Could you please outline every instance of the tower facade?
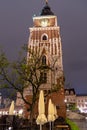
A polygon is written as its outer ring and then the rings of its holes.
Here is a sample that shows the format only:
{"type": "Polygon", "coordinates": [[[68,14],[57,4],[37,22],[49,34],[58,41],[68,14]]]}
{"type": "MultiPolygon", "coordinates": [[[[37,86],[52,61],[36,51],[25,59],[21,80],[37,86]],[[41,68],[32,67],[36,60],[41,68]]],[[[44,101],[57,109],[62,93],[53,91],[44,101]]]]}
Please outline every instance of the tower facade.
{"type": "MultiPolygon", "coordinates": [[[[42,55],[42,62],[47,65],[52,67],[53,65],[53,69],[51,72],[51,70],[45,73],[43,73],[41,74],[43,78],[44,78],[43,83],[41,86],[41,89],[45,90],[43,91],[47,91],[51,90],[54,85],[58,85],[62,87],[61,88],[59,91],[52,94],[51,93],[51,97],[53,101],[57,107],[58,115],[65,117],[66,109],[65,111],[64,94],[64,76],[63,71],[62,54],[62,46],[60,32],[60,28],[57,23],[57,16],[55,16],[48,4],[47,0],[46,3],[46,4],[43,8],[40,15],[38,16],[34,16],[33,19],[33,27],[30,27],[29,30],[30,32],[28,44],[28,48],[34,51],[40,51],[42,55]]],[[[28,53],[27,58],[29,58],[29,54],[28,53]]],[[[28,94],[30,93],[28,89],[28,94]]],[[[47,103],[48,105],[48,102],[47,103]]]]}
{"type": "Polygon", "coordinates": [[[54,68],[52,69],[55,69],[51,72],[50,70],[46,75],[46,83],[42,85],[43,89],[50,89],[52,86],[52,84],[57,84],[58,80],[62,75],[63,77],[63,71],[62,54],[62,49],[60,33],[60,28],[57,24],[57,18],[53,13],[48,5],[46,5],[42,10],[41,14],[42,15],[33,17],[33,22],[34,26],[30,28],[30,34],[28,44],[28,48],[30,48],[32,50],[36,50],[36,49],[40,51],[43,55],[43,62],[46,62],[46,64],[52,66],[54,63],[55,62],[54,68]]]}
{"type": "MultiPolygon", "coordinates": [[[[57,23],[58,23],[57,18],[51,10],[51,9],[49,6],[47,1],[46,0],[46,4],[43,8],[40,15],[38,16],[34,16],[33,19],[33,27],[31,27],[29,28],[30,36],[29,34],[28,49],[38,52],[39,50],[42,55],[42,63],[47,65],[48,66],[49,66],[53,69],[42,73],[41,74],[43,81],[43,82],[40,87],[40,89],[42,89],[46,92],[50,91],[55,86],[61,86],[61,88],[57,91],[48,96],[45,103],[46,105],[46,113],[47,115],[48,105],[48,101],[50,97],[55,105],[56,105],[57,109],[58,115],[64,117],[66,116],[66,111],[64,99],[65,99],[64,90],[64,75],[63,71],[62,54],[62,46],[60,32],[60,28],[57,23]]],[[[27,98],[28,96],[28,100],[31,99],[32,95],[32,91],[30,86],[25,89],[25,93],[24,93],[27,98]]],[[[30,57],[29,52],[28,51],[27,56],[28,61],[30,57]]],[[[37,117],[37,108],[36,106],[35,109],[35,114],[37,117]]],[[[18,104],[20,104],[20,100],[18,98],[17,103],[18,104]]],[[[20,97],[20,96],[21,95],[17,96],[20,97]]],[[[30,113],[26,114],[27,115],[30,113]]],[[[35,105],[37,106],[37,104],[35,105]]],[[[27,113],[26,111],[25,113],[27,113]]]]}

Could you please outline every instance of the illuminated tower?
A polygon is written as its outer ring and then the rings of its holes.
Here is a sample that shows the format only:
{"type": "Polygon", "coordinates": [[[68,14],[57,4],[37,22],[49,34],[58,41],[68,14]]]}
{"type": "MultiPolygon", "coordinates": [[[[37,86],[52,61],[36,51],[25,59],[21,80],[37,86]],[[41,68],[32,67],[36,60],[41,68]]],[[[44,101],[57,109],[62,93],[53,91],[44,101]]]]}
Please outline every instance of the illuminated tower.
{"type": "MultiPolygon", "coordinates": [[[[62,54],[62,47],[60,33],[60,28],[57,24],[57,16],[55,16],[48,4],[48,1],[46,0],[46,4],[43,8],[39,16],[34,16],[33,19],[33,27],[30,27],[30,32],[28,44],[28,48],[32,49],[30,50],[35,50],[37,49],[41,51],[43,55],[42,56],[42,62],[43,62],[48,65],[52,66],[55,61],[55,64],[53,70],[54,71],[50,71],[41,74],[44,80],[43,79],[43,84],[41,86],[41,90],[42,88],[45,92],[50,90],[53,86],[54,83],[54,85],[61,84],[62,87],[58,93],[55,93],[51,95],[53,101],[56,105],[58,109],[58,112],[61,117],[61,115],[65,116],[65,111],[64,94],[64,76],[63,71],[62,54]]],[[[26,58],[29,58],[29,54],[28,57],[26,58]]],[[[28,93],[30,92],[28,91],[27,91],[28,93]]]]}
{"type": "MultiPolygon", "coordinates": [[[[34,16],[33,19],[33,27],[30,27],[29,30],[30,32],[28,44],[28,48],[30,48],[32,50],[39,50],[42,54],[42,62],[43,62],[49,66],[53,66],[53,63],[54,65],[52,72],[51,70],[50,70],[41,74],[43,78],[43,84],[41,85],[41,89],[42,89],[46,92],[51,90],[52,87],[54,87],[54,85],[62,86],[60,90],[57,92],[50,95],[54,104],[56,105],[59,117],[60,116],[66,117],[65,116],[66,112],[65,107],[64,98],[64,76],[63,71],[62,54],[62,46],[60,32],[60,28],[57,24],[57,16],[55,16],[48,4],[48,1],[46,0],[46,4],[43,8],[39,16],[34,16]],[[55,65],[54,63],[55,62],[55,65]]],[[[25,96],[28,95],[32,96],[32,90],[28,88],[30,88],[31,87],[27,88],[26,88],[25,92],[25,96]]],[[[46,109],[47,111],[48,101],[49,97],[47,97],[47,101],[46,109]]],[[[16,100],[18,101],[17,104],[21,103],[20,102],[20,100],[16,100]]],[[[27,59],[29,59],[29,53],[27,56],[27,59]]]]}
{"type": "Polygon", "coordinates": [[[57,18],[53,13],[47,3],[46,6],[43,8],[41,13],[40,16],[37,16],[33,17],[33,20],[34,26],[30,28],[30,34],[29,38],[28,47],[34,50],[37,48],[40,48],[37,50],[40,50],[43,54],[43,61],[44,59],[47,65],[51,65],[56,61],[54,68],[54,71],[52,72],[50,72],[46,75],[47,79],[45,82],[47,82],[43,85],[43,89],[48,89],[52,87],[51,85],[53,84],[57,84],[57,79],[58,81],[59,77],[63,76],[63,72],[62,55],[62,50],[61,41],[60,32],[60,28],[61,27],[57,26],[57,18]]]}

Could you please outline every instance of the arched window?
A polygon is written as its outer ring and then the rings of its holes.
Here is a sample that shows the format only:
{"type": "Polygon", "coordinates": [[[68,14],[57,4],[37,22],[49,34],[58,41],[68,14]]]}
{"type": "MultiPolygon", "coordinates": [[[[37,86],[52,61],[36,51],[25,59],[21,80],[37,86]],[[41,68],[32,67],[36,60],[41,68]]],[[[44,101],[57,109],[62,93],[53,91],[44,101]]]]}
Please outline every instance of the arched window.
{"type": "Polygon", "coordinates": [[[43,40],[47,40],[48,39],[48,35],[45,33],[43,34],[42,34],[41,38],[42,42],[43,40]]]}
{"type": "MultiPolygon", "coordinates": [[[[43,83],[47,83],[47,72],[44,71],[40,73],[40,81],[43,83]]],[[[45,67],[46,65],[46,56],[44,54],[42,57],[42,66],[45,67]]]]}
{"type": "Polygon", "coordinates": [[[42,57],[42,65],[46,65],[46,56],[44,54],[42,57]]]}
{"type": "Polygon", "coordinates": [[[45,34],[42,39],[43,40],[47,40],[47,36],[45,34]]]}

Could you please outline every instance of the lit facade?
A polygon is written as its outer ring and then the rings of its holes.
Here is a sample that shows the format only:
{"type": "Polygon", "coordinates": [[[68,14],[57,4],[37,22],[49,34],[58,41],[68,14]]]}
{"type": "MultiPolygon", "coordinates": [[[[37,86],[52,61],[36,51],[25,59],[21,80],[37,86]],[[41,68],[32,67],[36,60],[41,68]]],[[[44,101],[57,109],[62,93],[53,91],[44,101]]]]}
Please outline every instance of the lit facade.
{"type": "Polygon", "coordinates": [[[76,107],[76,94],[74,88],[68,88],[70,89],[66,88],[65,91],[65,101],[67,109],[68,111],[74,104],[76,107]]]}
{"type": "Polygon", "coordinates": [[[77,95],[76,98],[76,105],[79,110],[83,113],[87,113],[87,95],[77,95]]]}
{"type": "Polygon", "coordinates": [[[77,109],[82,113],[87,113],[87,95],[77,95],[75,92],[74,88],[66,88],[65,91],[65,101],[67,108],[68,111],[70,108],[70,106],[74,105],[77,107],[75,108],[79,108],[77,109]]]}
{"type": "MultiPolygon", "coordinates": [[[[57,93],[53,93],[51,96],[53,102],[56,106],[57,107],[58,115],[61,116],[65,117],[66,113],[66,111],[64,99],[65,99],[64,92],[64,75],[63,71],[62,54],[62,46],[60,32],[60,28],[57,21],[57,16],[55,16],[48,4],[48,2],[46,2],[46,4],[42,10],[40,15],[38,16],[34,16],[33,19],[33,27],[30,27],[29,30],[30,34],[29,35],[28,48],[31,50],[36,51],[38,52],[39,50],[42,55],[42,58],[45,62],[45,64],[51,67],[55,61],[55,63],[53,69],[53,71],[49,70],[48,72],[44,73],[44,82],[40,87],[41,90],[42,88],[45,92],[51,90],[52,86],[53,88],[53,84],[56,85],[61,84],[62,87],[61,88],[57,93]]],[[[29,85],[29,88],[26,88],[25,92],[25,96],[32,96],[32,89],[29,85]]],[[[28,61],[30,56],[27,52],[27,59],[28,61]]],[[[48,105],[48,101],[45,103],[47,103],[46,106],[48,105]]],[[[18,103],[20,101],[17,101],[17,105],[18,103]]],[[[37,115],[37,111],[35,114],[37,115]]]]}

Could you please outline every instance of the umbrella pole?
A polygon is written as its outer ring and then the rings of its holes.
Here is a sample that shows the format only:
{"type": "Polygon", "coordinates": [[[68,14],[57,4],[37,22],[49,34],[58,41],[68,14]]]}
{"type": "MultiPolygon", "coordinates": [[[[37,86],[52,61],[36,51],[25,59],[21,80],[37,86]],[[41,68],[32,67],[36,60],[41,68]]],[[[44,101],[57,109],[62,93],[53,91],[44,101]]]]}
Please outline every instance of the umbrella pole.
{"type": "Polygon", "coordinates": [[[50,126],[50,130],[52,130],[51,124],[52,126],[51,122],[52,121],[49,122],[50,126]]]}
{"type": "Polygon", "coordinates": [[[52,126],[51,130],[55,129],[54,128],[54,122],[52,122],[52,126]]]}
{"type": "Polygon", "coordinates": [[[42,130],[42,125],[40,123],[40,130],[42,130]]]}

